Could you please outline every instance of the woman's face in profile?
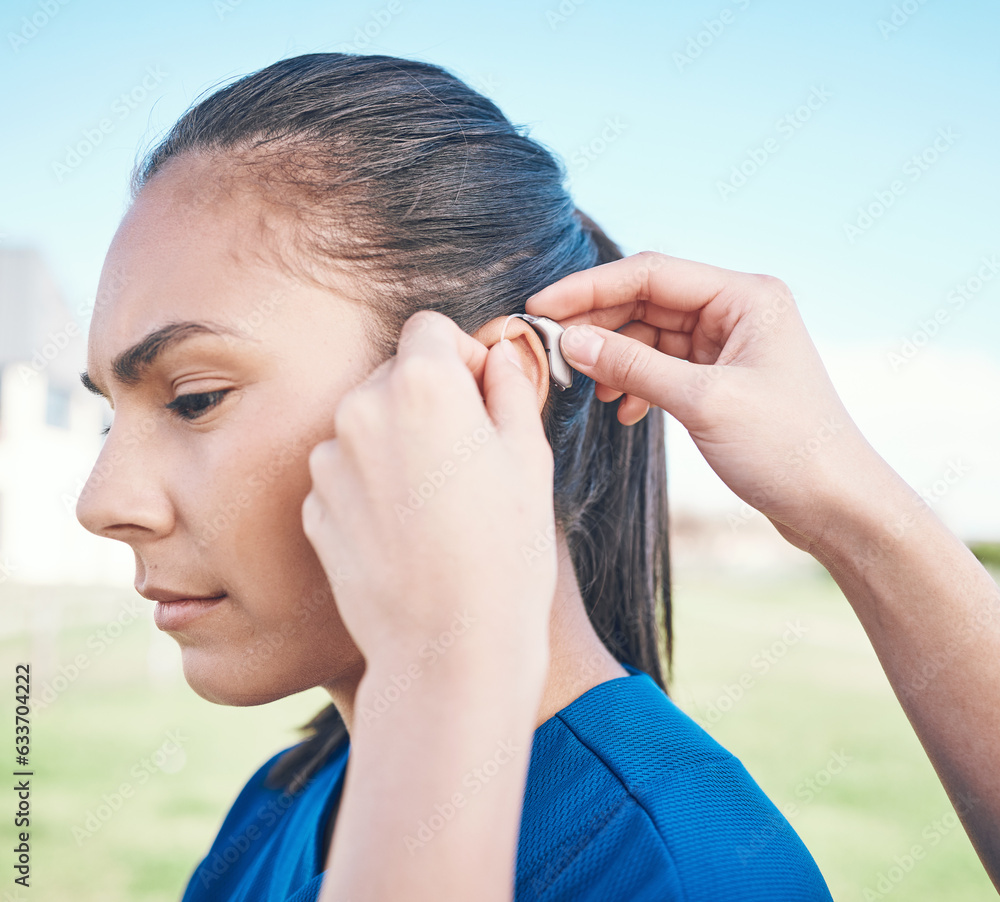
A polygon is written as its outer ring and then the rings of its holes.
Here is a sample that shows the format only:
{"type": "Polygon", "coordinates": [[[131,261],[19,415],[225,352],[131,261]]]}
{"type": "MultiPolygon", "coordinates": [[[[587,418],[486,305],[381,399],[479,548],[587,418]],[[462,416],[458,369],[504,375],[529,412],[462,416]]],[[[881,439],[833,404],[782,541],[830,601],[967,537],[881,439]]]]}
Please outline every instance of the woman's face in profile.
{"type": "Polygon", "coordinates": [[[106,258],[89,336],[87,372],[115,409],[113,425],[79,501],[76,516],[89,531],[130,544],[136,559],[135,589],[148,597],[225,596],[217,602],[157,604],[157,623],[180,643],[186,680],[203,697],[224,704],[259,704],[317,685],[330,685],[341,672],[361,670],[362,660],[337,613],[327,576],[301,526],[301,505],[311,485],[307,458],[314,443],[333,436],[333,411],[341,396],[372,369],[359,306],[336,293],[293,278],[267,251],[288,234],[288,226],[245,190],[222,190],[208,160],[178,158],[172,161],[146,185],[119,227],[106,258]],[[151,335],[171,325],[144,348],[126,353],[151,335]]]}

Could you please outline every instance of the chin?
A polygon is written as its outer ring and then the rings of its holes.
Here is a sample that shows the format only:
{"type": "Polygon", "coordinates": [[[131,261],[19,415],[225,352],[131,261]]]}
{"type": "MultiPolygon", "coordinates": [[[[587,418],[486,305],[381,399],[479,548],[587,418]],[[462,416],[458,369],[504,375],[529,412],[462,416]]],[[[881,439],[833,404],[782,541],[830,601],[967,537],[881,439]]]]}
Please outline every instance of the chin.
{"type": "Polygon", "coordinates": [[[305,685],[287,676],[283,678],[266,667],[251,673],[237,663],[221,661],[217,659],[205,660],[205,655],[193,649],[185,649],[182,655],[183,670],[186,681],[196,694],[214,704],[237,707],[246,707],[266,704],[311,688],[320,683],[307,681],[305,685]]]}

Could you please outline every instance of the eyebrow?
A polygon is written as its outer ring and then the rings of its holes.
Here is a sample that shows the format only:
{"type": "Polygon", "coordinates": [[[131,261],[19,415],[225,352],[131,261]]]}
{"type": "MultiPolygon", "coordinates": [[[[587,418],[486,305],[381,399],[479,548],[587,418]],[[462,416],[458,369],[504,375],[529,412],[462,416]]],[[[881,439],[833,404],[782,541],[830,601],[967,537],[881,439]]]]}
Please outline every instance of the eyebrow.
{"type": "MultiPolygon", "coordinates": [[[[168,324],[153,331],[114,358],[111,369],[115,379],[122,384],[133,387],[141,382],[146,372],[163,353],[185,341],[200,335],[208,334],[220,337],[230,336],[246,340],[246,335],[223,325],[192,321],[168,324]]],[[[104,390],[97,385],[86,370],[79,374],[81,382],[92,393],[108,399],[104,390]]]]}

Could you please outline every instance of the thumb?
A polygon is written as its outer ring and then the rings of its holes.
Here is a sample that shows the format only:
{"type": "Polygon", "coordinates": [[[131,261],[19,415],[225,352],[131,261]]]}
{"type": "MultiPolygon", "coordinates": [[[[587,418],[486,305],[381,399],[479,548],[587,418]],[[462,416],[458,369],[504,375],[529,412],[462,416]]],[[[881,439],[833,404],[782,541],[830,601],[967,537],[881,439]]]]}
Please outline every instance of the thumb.
{"type": "Polygon", "coordinates": [[[592,324],[569,326],[560,338],[560,350],[572,366],[595,381],[616,390],[636,396],[671,413],[683,423],[692,409],[692,403],[708,381],[722,374],[719,366],[696,364],[670,355],[651,347],[639,340],[592,324]]]}

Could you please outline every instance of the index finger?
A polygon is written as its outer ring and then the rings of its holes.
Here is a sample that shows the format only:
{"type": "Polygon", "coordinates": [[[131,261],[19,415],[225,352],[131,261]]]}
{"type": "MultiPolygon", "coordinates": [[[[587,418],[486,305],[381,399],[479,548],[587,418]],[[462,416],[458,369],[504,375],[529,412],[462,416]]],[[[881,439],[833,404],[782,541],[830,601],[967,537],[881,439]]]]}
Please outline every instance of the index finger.
{"type": "Polygon", "coordinates": [[[525,304],[526,313],[544,315],[566,325],[566,320],[574,317],[612,330],[636,318],[660,328],[678,332],[691,331],[698,319],[698,311],[722,292],[726,285],[746,274],[652,251],[644,251],[627,257],[568,275],[531,296],[525,304]],[[597,310],[597,315],[583,316],[597,310]]]}
{"type": "Polygon", "coordinates": [[[485,370],[488,349],[478,340],[461,329],[455,321],[440,312],[426,309],[418,311],[407,319],[400,333],[397,349],[397,359],[420,354],[438,359],[455,359],[473,376],[482,396],[485,370]]]}

